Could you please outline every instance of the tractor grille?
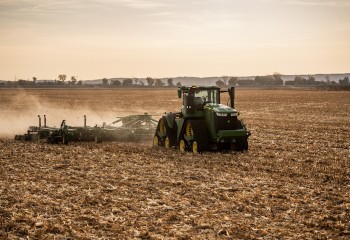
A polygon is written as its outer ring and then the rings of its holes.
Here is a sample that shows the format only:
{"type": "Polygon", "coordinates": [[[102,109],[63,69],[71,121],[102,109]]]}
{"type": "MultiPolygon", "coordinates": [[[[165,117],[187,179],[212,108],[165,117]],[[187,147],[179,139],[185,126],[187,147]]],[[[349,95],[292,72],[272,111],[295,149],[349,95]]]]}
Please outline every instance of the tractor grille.
{"type": "Polygon", "coordinates": [[[238,120],[237,121],[237,116],[224,116],[226,117],[220,116],[215,116],[215,120],[217,128],[216,130],[233,130],[240,129],[241,127],[238,120]]]}

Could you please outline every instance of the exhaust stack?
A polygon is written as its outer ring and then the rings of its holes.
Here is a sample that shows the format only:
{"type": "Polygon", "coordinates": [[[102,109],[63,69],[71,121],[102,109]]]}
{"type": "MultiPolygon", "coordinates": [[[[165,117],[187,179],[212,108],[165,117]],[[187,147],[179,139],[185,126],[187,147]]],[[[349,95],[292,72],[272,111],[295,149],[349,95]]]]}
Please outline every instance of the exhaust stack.
{"type": "Polygon", "coordinates": [[[84,115],[84,128],[86,128],[86,115],[84,115]]]}
{"type": "Polygon", "coordinates": [[[235,88],[233,85],[232,87],[228,89],[229,94],[231,103],[231,106],[229,107],[234,108],[235,102],[235,88]]]}
{"type": "Polygon", "coordinates": [[[39,128],[41,128],[41,117],[42,116],[38,115],[39,121],[39,128]]]}

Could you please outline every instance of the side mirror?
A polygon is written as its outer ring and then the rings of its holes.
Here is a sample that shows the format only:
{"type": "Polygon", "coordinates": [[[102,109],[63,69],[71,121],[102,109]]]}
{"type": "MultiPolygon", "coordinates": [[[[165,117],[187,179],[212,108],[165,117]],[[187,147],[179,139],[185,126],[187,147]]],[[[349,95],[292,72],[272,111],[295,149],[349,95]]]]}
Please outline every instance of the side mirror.
{"type": "Polygon", "coordinates": [[[178,88],[178,98],[181,98],[182,92],[180,88],[178,88]]]}

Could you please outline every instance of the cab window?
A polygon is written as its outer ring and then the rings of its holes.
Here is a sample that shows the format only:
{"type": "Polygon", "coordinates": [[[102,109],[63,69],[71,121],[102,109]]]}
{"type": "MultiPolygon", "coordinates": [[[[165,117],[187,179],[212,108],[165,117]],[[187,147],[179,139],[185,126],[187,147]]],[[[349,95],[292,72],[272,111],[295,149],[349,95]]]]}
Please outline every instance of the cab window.
{"type": "Polygon", "coordinates": [[[196,90],[195,93],[195,101],[200,101],[203,103],[213,103],[218,104],[220,103],[219,96],[219,90],[213,89],[203,89],[199,90],[196,90]]]}

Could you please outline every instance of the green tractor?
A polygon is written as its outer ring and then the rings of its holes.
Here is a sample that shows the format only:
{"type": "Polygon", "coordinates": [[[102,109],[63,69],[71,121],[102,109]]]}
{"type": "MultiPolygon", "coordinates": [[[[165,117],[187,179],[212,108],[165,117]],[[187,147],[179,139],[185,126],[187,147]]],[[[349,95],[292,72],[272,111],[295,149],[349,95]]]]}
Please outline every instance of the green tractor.
{"type": "Polygon", "coordinates": [[[248,139],[250,132],[242,121],[237,118],[239,114],[234,108],[235,88],[232,87],[226,90],[222,90],[216,86],[182,86],[178,88],[178,97],[183,99],[183,104],[181,112],[173,113],[167,113],[163,116],[159,120],[153,141],[153,146],[162,146],[168,149],[174,147],[178,147],[181,152],[190,151],[194,152],[230,150],[241,151],[248,151],[248,139]],[[229,107],[220,103],[220,92],[229,92],[229,107]]]}

